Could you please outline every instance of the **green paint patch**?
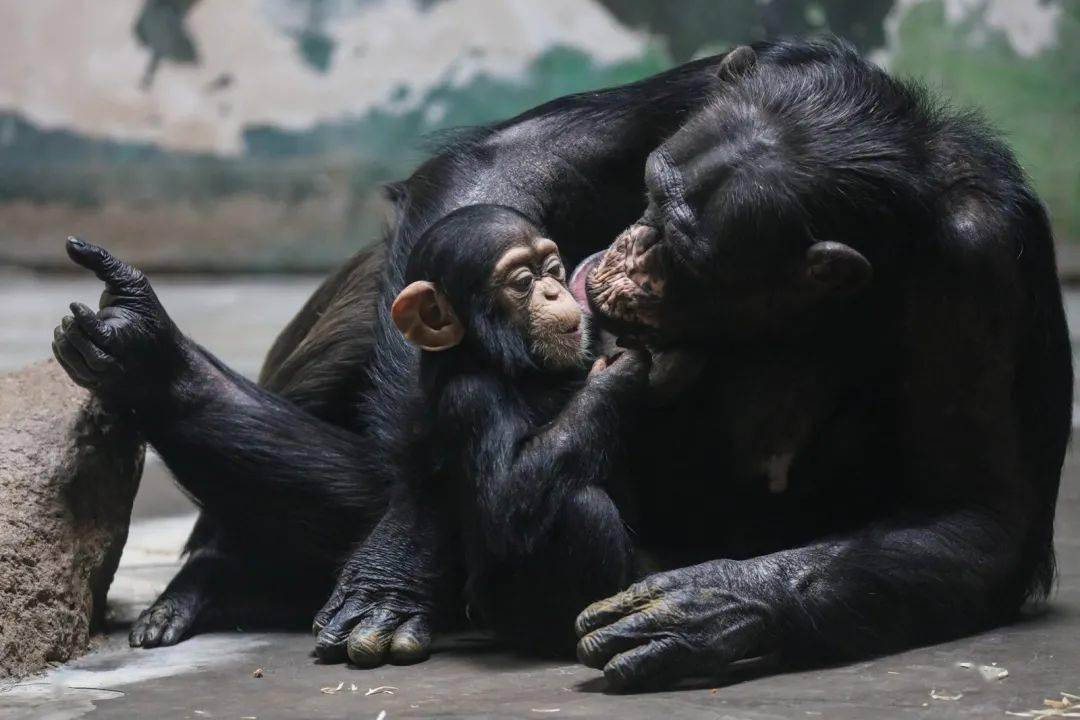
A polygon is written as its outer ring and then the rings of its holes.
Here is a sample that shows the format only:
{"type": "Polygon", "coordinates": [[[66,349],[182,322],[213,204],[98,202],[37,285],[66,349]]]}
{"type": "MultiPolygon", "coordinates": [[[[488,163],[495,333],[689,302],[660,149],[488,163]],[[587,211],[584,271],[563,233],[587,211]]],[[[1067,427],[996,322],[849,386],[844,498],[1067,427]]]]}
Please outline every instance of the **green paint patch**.
{"type": "Polygon", "coordinates": [[[520,78],[510,79],[479,75],[463,86],[443,84],[410,103],[410,88],[401,88],[390,105],[344,121],[322,124],[303,132],[289,132],[273,126],[249,127],[245,133],[245,152],[238,157],[168,151],[151,144],[101,140],[63,130],[43,130],[17,116],[0,114],[0,228],[0,261],[50,268],[63,261],[41,237],[76,233],[126,251],[125,258],[148,267],[232,271],[250,269],[310,270],[328,268],[380,235],[385,217],[378,191],[383,183],[406,177],[429,152],[422,138],[446,129],[491,124],[559,96],[631,82],[670,67],[671,57],[657,45],[637,59],[611,65],[597,64],[586,53],[555,46],[536,60],[520,78]],[[410,110],[394,109],[408,102],[410,110]]]}
{"type": "Polygon", "coordinates": [[[1080,242],[1080,122],[1080,2],[1066,2],[1058,24],[1056,45],[1029,59],[1015,53],[1004,34],[987,26],[980,10],[958,25],[947,23],[943,2],[935,0],[914,6],[903,18],[899,30],[899,45],[890,58],[891,71],[924,79],[926,83],[960,106],[980,108],[994,125],[1001,129],[1039,193],[1049,207],[1059,241],[1080,242]]]}

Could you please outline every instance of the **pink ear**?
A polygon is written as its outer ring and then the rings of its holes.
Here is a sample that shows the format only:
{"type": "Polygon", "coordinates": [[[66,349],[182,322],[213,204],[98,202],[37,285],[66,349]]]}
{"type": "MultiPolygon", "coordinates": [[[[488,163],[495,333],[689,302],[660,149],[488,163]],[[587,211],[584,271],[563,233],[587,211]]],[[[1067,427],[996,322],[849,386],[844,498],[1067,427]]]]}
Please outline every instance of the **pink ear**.
{"type": "Polygon", "coordinates": [[[426,281],[415,281],[401,291],[393,303],[391,310],[391,318],[408,342],[429,352],[436,352],[446,350],[460,344],[464,337],[464,327],[458,319],[449,304],[433,284],[426,281]]]}

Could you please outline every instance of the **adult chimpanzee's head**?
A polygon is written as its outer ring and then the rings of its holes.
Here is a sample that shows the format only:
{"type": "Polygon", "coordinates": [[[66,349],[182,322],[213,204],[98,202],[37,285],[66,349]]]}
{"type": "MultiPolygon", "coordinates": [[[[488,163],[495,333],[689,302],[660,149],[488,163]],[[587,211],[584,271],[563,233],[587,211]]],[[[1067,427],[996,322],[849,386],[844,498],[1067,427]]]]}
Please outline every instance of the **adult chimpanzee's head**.
{"type": "Polygon", "coordinates": [[[456,210],[435,224],[420,238],[409,259],[406,274],[407,286],[394,301],[391,316],[408,341],[428,352],[440,352],[461,346],[473,355],[512,373],[526,368],[556,371],[582,367],[585,360],[587,343],[585,323],[580,308],[567,288],[565,271],[556,245],[524,216],[511,208],[495,205],[473,205],[456,210]]]}
{"type": "Polygon", "coordinates": [[[850,67],[838,63],[792,67],[755,65],[751,49],[740,50],[738,71],[719,89],[716,99],[649,156],[646,166],[647,209],[641,219],[621,235],[585,277],[590,302],[605,321],[636,331],[674,338],[698,336],[744,338],[802,327],[804,319],[867,286],[872,275],[870,248],[881,247],[889,235],[913,231],[921,190],[919,159],[890,124],[901,110],[910,117],[918,112],[914,107],[895,108],[911,96],[904,91],[878,92],[891,79],[853,55],[850,67]]]}

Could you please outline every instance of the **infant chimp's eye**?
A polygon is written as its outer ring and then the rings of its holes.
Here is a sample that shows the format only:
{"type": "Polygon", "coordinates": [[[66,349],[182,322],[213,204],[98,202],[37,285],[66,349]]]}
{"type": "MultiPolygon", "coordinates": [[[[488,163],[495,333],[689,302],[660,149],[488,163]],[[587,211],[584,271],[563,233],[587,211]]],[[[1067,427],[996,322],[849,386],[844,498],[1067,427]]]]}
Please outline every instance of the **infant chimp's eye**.
{"type": "Polygon", "coordinates": [[[510,278],[508,283],[511,288],[516,291],[522,293],[528,292],[532,287],[534,279],[531,272],[525,271],[514,275],[510,278]]]}
{"type": "Polygon", "coordinates": [[[565,270],[563,265],[558,257],[553,257],[545,266],[544,270],[545,274],[555,278],[561,282],[565,281],[565,270]]]}

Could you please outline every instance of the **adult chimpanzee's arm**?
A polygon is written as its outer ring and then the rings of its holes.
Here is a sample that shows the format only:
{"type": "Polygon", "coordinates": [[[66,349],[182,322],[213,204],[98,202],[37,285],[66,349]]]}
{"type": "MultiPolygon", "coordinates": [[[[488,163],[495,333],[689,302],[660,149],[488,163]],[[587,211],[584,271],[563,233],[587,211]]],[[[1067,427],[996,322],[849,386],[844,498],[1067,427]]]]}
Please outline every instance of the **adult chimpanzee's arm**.
{"type": "Polygon", "coordinates": [[[379,487],[358,481],[366,469],[361,437],[320,420],[236,374],[177,330],[143,274],[99,248],[73,239],[67,246],[72,259],[96,273],[107,285],[98,314],[81,304],[72,304],[73,317],[66,317],[54,335],[54,353],[73,379],[121,411],[130,412],[182,485],[203,507],[246,518],[249,528],[281,533],[281,523],[298,523],[305,531],[289,535],[311,543],[312,558],[322,554],[363,520],[373,520],[385,505],[379,487]]]}
{"type": "MultiPolygon", "coordinates": [[[[995,255],[969,238],[955,247],[962,254],[921,272],[908,290],[903,387],[900,431],[905,463],[905,506],[857,533],[745,561],[719,560],[655,575],[611,598],[591,605],[577,620],[579,658],[585,663],[603,670],[613,689],[633,688],[689,676],[711,675],[740,659],[770,655],[821,660],[859,656],[964,633],[1006,618],[1021,604],[1048,550],[1044,541],[1052,518],[1053,493],[1041,486],[1056,485],[1042,457],[1022,460],[1016,386],[1016,347],[1025,298],[1021,281],[1013,275],[1014,257],[1005,243],[995,255]]],[[[1068,427],[1046,428],[1055,446],[1068,427]]]]}

